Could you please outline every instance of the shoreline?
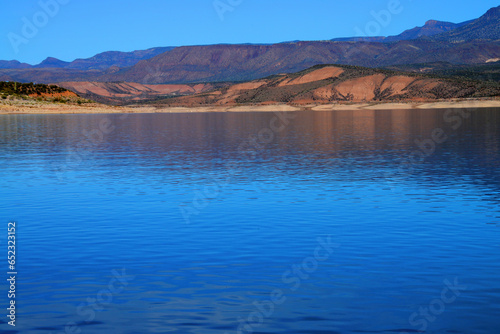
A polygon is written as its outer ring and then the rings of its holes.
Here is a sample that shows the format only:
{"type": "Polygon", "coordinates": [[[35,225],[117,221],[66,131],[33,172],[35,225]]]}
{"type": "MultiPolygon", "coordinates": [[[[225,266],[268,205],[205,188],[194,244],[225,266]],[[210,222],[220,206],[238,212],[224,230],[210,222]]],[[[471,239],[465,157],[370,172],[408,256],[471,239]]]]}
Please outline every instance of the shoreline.
{"type": "Polygon", "coordinates": [[[500,108],[500,99],[490,99],[486,100],[482,99],[471,100],[423,102],[375,102],[369,103],[306,105],[302,106],[297,106],[285,104],[255,105],[229,106],[176,107],[168,107],[160,108],[152,106],[130,106],[126,107],[95,104],[83,106],[63,104],[43,103],[32,101],[8,101],[10,103],[0,102],[0,115],[29,114],[111,114],[138,113],[194,113],[217,112],[281,112],[304,111],[338,111],[383,110],[413,110],[463,108],[500,108]]]}

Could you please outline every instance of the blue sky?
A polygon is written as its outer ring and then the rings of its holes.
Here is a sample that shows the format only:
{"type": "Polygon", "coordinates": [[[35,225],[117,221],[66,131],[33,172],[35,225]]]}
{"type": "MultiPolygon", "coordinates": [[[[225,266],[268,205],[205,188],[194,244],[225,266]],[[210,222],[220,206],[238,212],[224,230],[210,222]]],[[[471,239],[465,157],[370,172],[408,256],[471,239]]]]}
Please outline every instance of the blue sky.
{"type": "Polygon", "coordinates": [[[25,0],[21,1],[3,1],[0,16],[0,60],[14,59],[32,64],[38,63],[50,56],[67,61],[90,57],[100,52],[113,50],[124,51],[138,50],[158,46],[172,46],[229,43],[271,43],[295,40],[319,40],[358,35],[364,33],[376,32],[380,35],[395,35],[407,29],[422,25],[429,19],[459,22],[479,17],[492,7],[500,5],[497,1],[484,0],[471,2],[462,0],[304,0],[146,0],[141,1],[121,0],[25,0]],[[391,8],[393,13],[388,16],[380,15],[378,24],[372,13],[389,13],[391,8]]]}

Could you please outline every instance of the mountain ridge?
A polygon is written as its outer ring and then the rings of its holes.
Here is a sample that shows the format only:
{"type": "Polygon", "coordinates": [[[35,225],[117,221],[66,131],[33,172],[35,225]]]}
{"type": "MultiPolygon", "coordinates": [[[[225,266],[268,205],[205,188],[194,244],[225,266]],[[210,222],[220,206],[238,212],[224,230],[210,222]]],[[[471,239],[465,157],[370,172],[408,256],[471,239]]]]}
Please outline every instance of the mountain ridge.
{"type": "Polygon", "coordinates": [[[338,64],[374,67],[398,66],[407,64],[445,62],[458,65],[466,64],[471,65],[484,63],[500,57],[500,6],[491,9],[478,19],[457,24],[433,20],[428,20],[424,26],[410,29],[397,36],[384,37],[385,42],[377,41],[377,37],[370,37],[365,41],[301,41],[272,44],[226,44],[156,48],[126,53],[120,52],[105,52],[86,59],[78,59],[71,62],[64,62],[54,58],[48,58],[40,64],[26,68],[26,65],[18,62],[0,62],[0,67],[13,67],[0,69],[0,80],[27,82],[52,83],[73,81],[132,82],[143,84],[183,84],[207,82],[245,81],[276,74],[296,72],[320,64],[338,64]]]}
{"type": "Polygon", "coordinates": [[[314,42],[281,43],[268,46],[249,46],[245,45],[180,47],[150,59],[138,62],[136,65],[102,77],[99,81],[132,81],[142,83],[180,83],[230,81],[243,81],[280,73],[295,72],[320,64],[338,64],[376,67],[419,62],[447,61],[451,63],[481,63],[500,56],[500,42],[468,42],[459,44],[443,43],[426,40],[414,40],[390,43],[356,42],[336,42],[332,41],[314,42]]]}
{"type": "Polygon", "coordinates": [[[16,60],[7,61],[5,60],[0,60],[0,69],[16,69],[29,68],[32,66],[26,63],[22,63],[16,60]]]}
{"type": "Polygon", "coordinates": [[[392,36],[359,37],[355,37],[339,38],[332,39],[332,41],[355,41],[376,42],[387,43],[400,41],[404,40],[408,40],[417,39],[423,37],[428,37],[452,30],[456,29],[473,22],[476,20],[471,20],[460,23],[455,23],[443,21],[433,20],[432,19],[425,22],[424,26],[418,26],[411,29],[406,30],[400,34],[392,36]]]}
{"type": "Polygon", "coordinates": [[[479,18],[473,21],[468,24],[453,30],[432,36],[431,39],[439,41],[455,42],[453,43],[469,40],[500,40],[500,6],[492,8],[479,18]]]}
{"type": "Polygon", "coordinates": [[[296,72],[320,64],[338,64],[375,67],[444,61],[454,64],[479,64],[500,57],[500,41],[476,41],[457,43],[446,43],[424,39],[389,43],[359,42],[335,42],[331,41],[284,43],[269,45],[220,45],[179,47],[146,60],[142,60],[133,66],[124,68],[112,67],[105,70],[83,70],[63,68],[0,69],[0,80],[25,82],[52,83],[72,81],[127,82],[135,82],[143,84],[180,84],[206,82],[242,81],[255,79],[275,74],[296,72]]]}
{"type": "Polygon", "coordinates": [[[39,64],[32,65],[20,62],[16,60],[10,61],[4,61],[0,60],[0,69],[7,69],[30,68],[62,68],[82,70],[92,70],[94,69],[105,70],[112,67],[127,67],[132,66],[139,61],[151,58],[175,48],[176,47],[156,47],[143,50],[138,50],[129,52],[115,51],[108,51],[97,54],[89,58],[79,58],[72,61],[68,62],[52,57],[48,57],[39,64]]]}

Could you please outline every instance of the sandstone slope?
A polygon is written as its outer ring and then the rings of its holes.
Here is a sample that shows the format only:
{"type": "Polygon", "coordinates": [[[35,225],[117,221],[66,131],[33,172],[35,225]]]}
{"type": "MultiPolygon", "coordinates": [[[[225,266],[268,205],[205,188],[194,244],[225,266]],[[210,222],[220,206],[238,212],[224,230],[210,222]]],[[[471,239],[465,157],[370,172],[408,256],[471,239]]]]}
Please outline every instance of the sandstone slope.
{"type": "Polygon", "coordinates": [[[419,101],[428,101],[444,99],[500,96],[500,85],[496,83],[490,83],[445,79],[416,74],[410,74],[391,71],[350,66],[327,65],[317,66],[295,74],[284,74],[230,86],[210,92],[163,100],[159,103],[171,106],[230,105],[249,104],[266,104],[283,103],[304,105],[309,104],[322,104],[336,102],[419,101]]]}
{"type": "Polygon", "coordinates": [[[190,95],[213,90],[214,86],[210,84],[174,85],[149,85],[125,82],[116,83],[94,82],[63,82],[58,85],[75,92],[84,97],[99,102],[109,104],[123,104],[155,99],[168,96],[175,96],[190,95]]]}

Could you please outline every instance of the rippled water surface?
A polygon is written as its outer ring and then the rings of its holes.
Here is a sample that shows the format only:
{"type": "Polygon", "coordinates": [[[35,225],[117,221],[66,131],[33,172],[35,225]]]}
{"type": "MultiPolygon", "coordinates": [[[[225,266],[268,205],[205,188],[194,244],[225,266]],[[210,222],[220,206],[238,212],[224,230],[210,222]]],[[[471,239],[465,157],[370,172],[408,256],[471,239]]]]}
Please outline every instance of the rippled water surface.
{"type": "MultiPolygon", "coordinates": [[[[424,330],[430,333],[500,333],[500,110],[441,110],[301,112],[295,114],[249,113],[102,115],[0,115],[0,211],[4,247],[8,220],[17,221],[17,327],[8,326],[4,314],[0,321],[1,333],[330,333],[410,333],[424,330]]],[[[2,310],[7,307],[7,284],[1,279],[2,310]]]]}

